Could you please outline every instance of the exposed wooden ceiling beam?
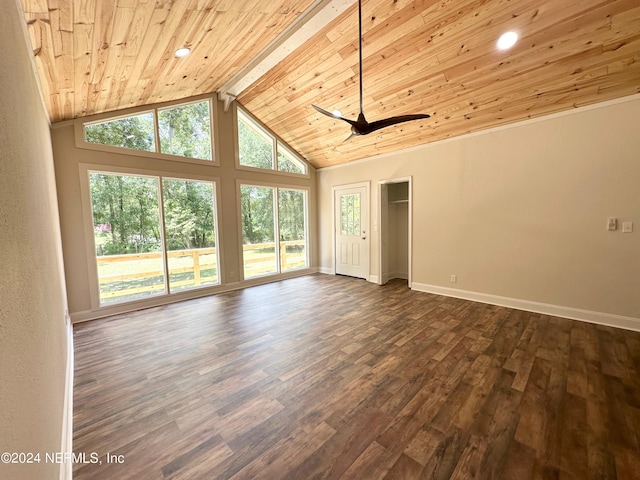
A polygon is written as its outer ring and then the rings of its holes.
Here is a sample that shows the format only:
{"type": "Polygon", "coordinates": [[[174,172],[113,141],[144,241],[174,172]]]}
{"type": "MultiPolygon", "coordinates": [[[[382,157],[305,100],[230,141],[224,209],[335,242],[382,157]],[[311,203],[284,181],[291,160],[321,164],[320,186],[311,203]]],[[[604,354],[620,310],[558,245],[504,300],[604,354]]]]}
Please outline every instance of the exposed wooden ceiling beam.
{"type": "Polygon", "coordinates": [[[232,101],[243,91],[275,66],[341,14],[348,8],[355,3],[355,0],[316,0],[307,11],[302,14],[292,23],[261,52],[218,90],[218,98],[224,102],[224,107],[226,111],[232,101]]]}

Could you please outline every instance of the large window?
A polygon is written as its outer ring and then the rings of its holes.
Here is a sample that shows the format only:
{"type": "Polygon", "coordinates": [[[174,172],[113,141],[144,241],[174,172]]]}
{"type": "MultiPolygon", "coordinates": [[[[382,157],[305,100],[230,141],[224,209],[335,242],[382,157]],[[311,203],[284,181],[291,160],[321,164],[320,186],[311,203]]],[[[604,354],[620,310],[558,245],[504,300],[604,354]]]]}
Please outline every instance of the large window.
{"type": "Polygon", "coordinates": [[[211,127],[209,102],[205,101],[173,107],[158,109],[158,127],[161,153],[193,158],[211,160],[212,156],[211,149],[211,127]]]}
{"type": "Polygon", "coordinates": [[[215,199],[215,183],[209,182],[136,175],[96,172],[89,172],[89,178],[100,305],[133,300],[219,283],[215,199]]]}
{"type": "Polygon", "coordinates": [[[273,170],[290,174],[307,175],[307,164],[280,142],[278,138],[266,130],[238,107],[237,112],[238,148],[239,162],[241,166],[262,169],[273,170]]]}
{"type": "Polygon", "coordinates": [[[275,188],[268,187],[241,185],[241,194],[243,239],[243,254],[244,274],[245,278],[274,273],[278,271],[276,248],[275,211],[274,207],[275,195],[275,188]]]}
{"type": "Polygon", "coordinates": [[[280,265],[281,271],[286,271],[307,267],[306,218],[306,192],[301,190],[278,188],[278,216],[280,256],[280,265]]]}
{"type": "Polygon", "coordinates": [[[203,160],[212,160],[212,135],[211,104],[209,100],[196,102],[155,109],[146,112],[95,122],[84,124],[84,141],[89,144],[123,148],[145,152],[203,160]]]}
{"type": "Polygon", "coordinates": [[[240,165],[257,168],[274,170],[274,156],[273,154],[275,141],[270,135],[256,124],[242,112],[238,110],[238,144],[240,165]]]}
{"type": "Polygon", "coordinates": [[[306,222],[307,214],[307,190],[250,185],[240,185],[242,223],[244,279],[308,267],[306,222]]]}
{"type": "Polygon", "coordinates": [[[159,208],[159,188],[158,179],[154,177],[90,173],[90,182],[94,232],[101,304],[134,299],[165,293],[165,281],[159,208]]]}
{"type": "Polygon", "coordinates": [[[156,152],[154,128],[154,117],[152,111],[106,121],[93,123],[85,125],[85,141],[91,143],[151,152],[156,152]]]}
{"type": "Polygon", "coordinates": [[[214,195],[214,183],[208,182],[164,178],[163,183],[163,191],[166,246],[168,257],[169,283],[172,292],[202,286],[219,284],[218,269],[218,260],[216,246],[216,235],[214,195]]]}

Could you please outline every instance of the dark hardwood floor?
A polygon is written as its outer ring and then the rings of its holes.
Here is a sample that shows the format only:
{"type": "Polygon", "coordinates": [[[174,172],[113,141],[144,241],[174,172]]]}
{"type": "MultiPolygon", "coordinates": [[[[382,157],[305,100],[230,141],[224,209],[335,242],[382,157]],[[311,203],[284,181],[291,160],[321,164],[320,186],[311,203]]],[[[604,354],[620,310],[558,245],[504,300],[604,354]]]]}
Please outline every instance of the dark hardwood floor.
{"type": "Polygon", "coordinates": [[[76,325],[75,333],[74,452],[97,453],[102,464],[77,464],[73,479],[287,479],[300,480],[326,478],[363,479],[640,479],[640,333],[412,291],[397,280],[384,287],[340,276],[314,275],[76,325]]]}

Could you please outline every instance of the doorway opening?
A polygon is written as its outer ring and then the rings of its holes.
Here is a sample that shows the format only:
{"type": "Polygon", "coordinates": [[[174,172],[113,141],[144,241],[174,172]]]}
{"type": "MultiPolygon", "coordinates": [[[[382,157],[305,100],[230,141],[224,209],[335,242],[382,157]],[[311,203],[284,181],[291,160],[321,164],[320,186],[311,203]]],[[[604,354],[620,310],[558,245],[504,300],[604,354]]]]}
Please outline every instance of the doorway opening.
{"type": "Polygon", "coordinates": [[[406,280],[410,289],[412,283],[411,272],[411,266],[412,248],[411,244],[412,220],[412,186],[411,177],[379,181],[380,216],[379,221],[380,226],[379,233],[380,256],[379,263],[380,269],[379,284],[383,285],[394,279],[406,280]]]}

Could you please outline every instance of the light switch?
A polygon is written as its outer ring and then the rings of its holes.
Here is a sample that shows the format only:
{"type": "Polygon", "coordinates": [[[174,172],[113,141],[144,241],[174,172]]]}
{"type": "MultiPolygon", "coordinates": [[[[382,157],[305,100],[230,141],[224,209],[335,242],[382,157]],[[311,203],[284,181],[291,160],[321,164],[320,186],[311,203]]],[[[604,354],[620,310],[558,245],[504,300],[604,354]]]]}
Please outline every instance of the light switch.
{"type": "Polygon", "coordinates": [[[629,221],[622,223],[622,232],[625,233],[629,233],[633,232],[633,222],[629,221]]]}
{"type": "Polygon", "coordinates": [[[617,218],[613,217],[609,217],[611,218],[608,218],[607,229],[609,231],[615,231],[617,228],[617,218]]]}

